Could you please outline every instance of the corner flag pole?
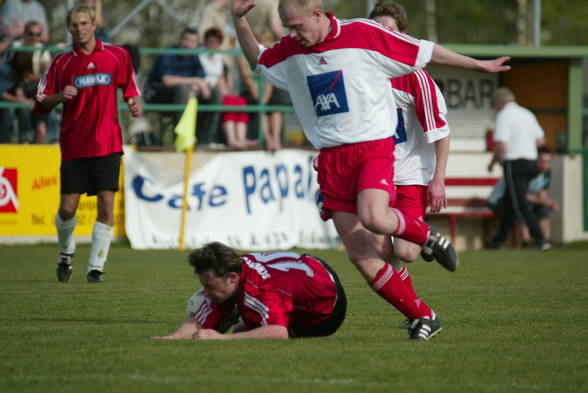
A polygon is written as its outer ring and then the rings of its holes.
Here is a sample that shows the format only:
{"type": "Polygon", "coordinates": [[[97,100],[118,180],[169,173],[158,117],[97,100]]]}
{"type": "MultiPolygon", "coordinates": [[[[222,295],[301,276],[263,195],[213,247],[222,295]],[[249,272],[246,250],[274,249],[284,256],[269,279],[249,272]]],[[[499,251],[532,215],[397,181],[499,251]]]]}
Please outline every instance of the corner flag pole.
{"type": "Polygon", "coordinates": [[[195,97],[191,97],[188,102],[179,122],[175,127],[176,139],[175,143],[177,152],[185,151],[185,159],[182,202],[178,250],[184,250],[185,230],[186,218],[188,206],[187,200],[188,194],[188,186],[191,168],[191,158],[194,144],[196,140],[196,121],[198,102],[195,97]]]}

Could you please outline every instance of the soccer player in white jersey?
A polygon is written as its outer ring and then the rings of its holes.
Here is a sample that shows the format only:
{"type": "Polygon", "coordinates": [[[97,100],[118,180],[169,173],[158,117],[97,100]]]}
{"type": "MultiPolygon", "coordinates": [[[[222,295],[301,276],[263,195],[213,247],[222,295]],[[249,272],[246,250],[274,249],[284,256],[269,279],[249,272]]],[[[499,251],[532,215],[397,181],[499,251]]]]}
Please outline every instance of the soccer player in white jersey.
{"type": "Polygon", "coordinates": [[[414,72],[430,62],[487,72],[497,72],[509,69],[504,63],[508,58],[481,61],[457,54],[428,41],[416,39],[387,29],[375,22],[363,19],[345,21],[323,11],[321,0],[281,0],[278,7],[282,23],[290,32],[268,49],[260,45],[252,33],[245,16],[256,3],[252,0],[233,0],[232,13],[238,38],[250,66],[263,74],[272,85],[288,90],[307,139],[320,151],[318,162],[318,180],[321,193],[325,196],[324,209],[330,213],[350,259],[375,292],[392,304],[410,319],[418,320],[410,334],[411,338],[428,339],[441,329],[440,323],[434,312],[421,300],[408,291],[395,270],[380,257],[372,233],[399,237],[423,246],[423,255],[450,265],[457,265],[457,254],[447,240],[422,222],[393,208],[395,197],[393,178],[393,133],[397,122],[390,118],[390,111],[396,108],[389,79],[414,72]]]}
{"type": "MultiPolygon", "coordinates": [[[[396,208],[423,221],[428,205],[431,212],[438,212],[447,205],[444,182],[446,165],[449,151],[449,129],[446,119],[446,108],[445,101],[439,89],[426,70],[419,70],[413,73],[390,80],[397,106],[398,122],[395,135],[395,163],[394,182],[396,186],[396,208]]],[[[405,265],[399,261],[412,262],[418,257],[421,250],[420,245],[400,239],[394,239],[393,245],[389,236],[376,235],[376,243],[381,246],[381,254],[396,270],[409,290],[413,290],[412,280],[405,265]]],[[[393,1],[383,1],[376,4],[368,17],[395,31],[407,32],[408,24],[406,12],[401,5],[393,1]]],[[[412,321],[407,320],[403,327],[409,327],[412,321]]]]}

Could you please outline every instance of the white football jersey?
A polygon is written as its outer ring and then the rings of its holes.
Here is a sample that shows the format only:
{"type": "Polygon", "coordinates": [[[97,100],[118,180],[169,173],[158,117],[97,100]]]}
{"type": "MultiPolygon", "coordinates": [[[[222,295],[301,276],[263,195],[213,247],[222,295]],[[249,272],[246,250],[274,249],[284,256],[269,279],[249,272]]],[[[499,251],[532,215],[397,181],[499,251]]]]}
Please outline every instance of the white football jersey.
{"type": "Polygon", "coordinates": [[[450,131],[446,119],[447,111],[445,101],[440,90],[427,72],[423,70],[419,70],[413,73],[391,80],[392,89],[397,107],[397,125],[394,137],[395,143],[395,165],[394,184],[399,185],[427,185],[432,180],[436,165],[436,159],[435,142],[449,136],[450,131]]]}
{"type": "Polygon", "coordinates": [[[269,48],[260,47],[257,70],[263,74],[272,85],[288,90],[296,113],[307,138],[316,149],[369,141],[392,137],[396,126],[396,119],[390,119],[390,110],[396,108],[388,79],[411,73],[423,67],[430,61],[434,44],[429,41],[419,40],[398,32],[392,31],[373,21],[365,19],[339,20],[327,12],[333,28],[323,41],[309,48],[303,46],[296,40],[286,35],[278,42],[269,48]]]}

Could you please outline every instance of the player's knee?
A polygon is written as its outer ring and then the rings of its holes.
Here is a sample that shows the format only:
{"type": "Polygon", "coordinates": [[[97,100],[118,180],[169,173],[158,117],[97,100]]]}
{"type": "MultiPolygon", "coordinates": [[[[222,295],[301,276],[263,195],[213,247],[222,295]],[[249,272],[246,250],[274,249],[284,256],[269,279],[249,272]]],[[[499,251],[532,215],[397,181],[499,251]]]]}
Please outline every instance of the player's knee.
{"type": "Polygon", "coordinates": [[[61,206],[58,212],[59,217],[64,221],[67,221],[71,219],[75,216],[76,210],[75,208],[66,206],[61,206]]]}
{"type": "Polygon", "coordinates": [[[412,262],[416,260],[420,254],[421,247],[413,243],[406,242],[402,242],[398,241],[394,248],[394,252],[397,258],[398,258],[404,262],[412,262]]]}
{"type": "Polygon", "coordinates": [[[388,231],[388,226],[391,224],[385,220],[385,214],[379,214],[375,211],[368,211],[360,215],[360,221],[365,228],[372,232],[380,234],[386,234],[388,231]]]}

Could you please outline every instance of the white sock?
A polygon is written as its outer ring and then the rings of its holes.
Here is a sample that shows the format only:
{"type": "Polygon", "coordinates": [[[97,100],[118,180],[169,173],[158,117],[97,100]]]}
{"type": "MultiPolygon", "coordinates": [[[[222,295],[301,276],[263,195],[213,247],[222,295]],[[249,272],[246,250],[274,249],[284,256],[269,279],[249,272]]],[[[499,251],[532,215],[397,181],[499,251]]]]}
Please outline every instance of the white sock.
{"type": "Polygon", "coordinates": [[[97,270],[102,271],[107,258],[113,234],[114,227],[102,223],[98,221],[96,221],[93,227],[92,238],[92,242],[90,251],[88,271],[93,270],[97,270]]]}
{"type": "Polygon", "coordinates": [[[58,239],[60,253],[73,255],[76,249],[75,242],[73,235],[73,232],[77,224],[77,220],[76,216],[68,220],[62,220],[58,212],[56,216],[56,224],[58,239]]]}

